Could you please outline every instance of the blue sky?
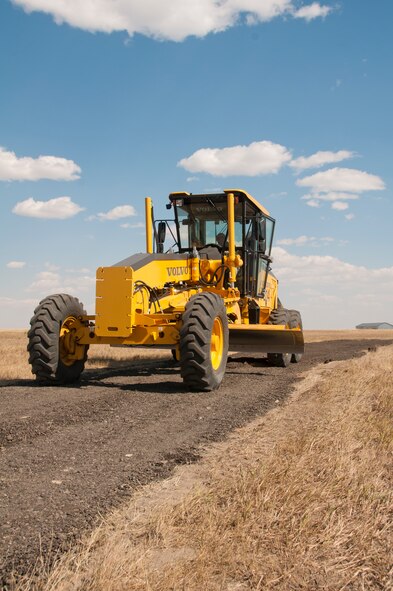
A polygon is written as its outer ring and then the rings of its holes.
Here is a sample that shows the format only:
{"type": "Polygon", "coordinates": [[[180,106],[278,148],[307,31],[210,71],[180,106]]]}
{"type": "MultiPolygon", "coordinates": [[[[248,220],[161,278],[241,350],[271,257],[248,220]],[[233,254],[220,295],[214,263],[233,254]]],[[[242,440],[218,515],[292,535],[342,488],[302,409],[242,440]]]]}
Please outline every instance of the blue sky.
{"type": "Polygon", "coordinates": [[[392,174],[393,37],[391,31],[393,4],[388,0],[380,0],[377,5],[361,0],[302,2],[287,0],[226,0],[219,5],[213,0],[92,1],[81,9],[77,0],[0,0],[0,327],[26,327],[36,303],[44,296],[64,290],[78,296],[93,313],[95,269],[144,250],[143,197],[153,196],[157,215],[165,215],[166,195],[175,190],[198,192],[234,187],[244,188],[265,205],[277,220],[274,270],[281,281],[282,298],[288,307],[301,309],[307,328],[350,328],[360,321],[393,321],[392,174]]]}

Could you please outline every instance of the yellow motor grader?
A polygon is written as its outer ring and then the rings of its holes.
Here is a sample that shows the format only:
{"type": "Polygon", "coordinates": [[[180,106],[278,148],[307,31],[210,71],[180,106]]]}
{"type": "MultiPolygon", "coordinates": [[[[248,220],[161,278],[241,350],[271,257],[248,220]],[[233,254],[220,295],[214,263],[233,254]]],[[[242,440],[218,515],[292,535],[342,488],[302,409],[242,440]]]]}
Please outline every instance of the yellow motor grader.
{"type": "Polygon", "coordinates": [[[90,344],[142,347],[167,347],[180,364],[180,370],[186,389],[208,391],[220,387],[226,368],[228,349],[266,353],[269,364],[284,367],[300,361],[304,348],[301,317],[299,311],[283,308],[278,297],[278,281],[271,271],[271,251],[275,222],[264,207],[243,190],[227,190],[216,194],[191,194],[184,192],[170,193],[167,209],[173,211],[173,219],[154,220],[152,200],[145,198],[146,232],[146,253],[135,254],[109,267],[98,267],[96,277],[96,314],[88,316],[77,298],[66,294],[51,295],[42,300],[36,309],[30,323],[28,350],[33,374],[41,382],[62,384],[76,382],[83,371],[90,344]]]}

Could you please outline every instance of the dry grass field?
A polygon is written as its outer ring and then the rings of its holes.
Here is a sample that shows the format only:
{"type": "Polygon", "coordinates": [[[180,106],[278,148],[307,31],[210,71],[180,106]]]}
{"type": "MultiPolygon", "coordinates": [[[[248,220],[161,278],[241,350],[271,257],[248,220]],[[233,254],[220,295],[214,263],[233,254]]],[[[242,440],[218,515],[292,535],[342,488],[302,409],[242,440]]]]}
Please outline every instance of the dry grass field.
{"type": "MultiPolygon", "coordinates": [[[[27,343],[27,332],[22,330],[16,331],[0,330],[0,357],[1,361],[0,370],[0,380],[25,379],[32,379],[32,375],[30,366],[28,362],[28,354],[26,349],[27,343]]],[[[153,358],[159,356],[165,358],[171,358],[171,352],[167,350],[152,350],[145,348],[140,348],[136,349],[112,347],[105,345],[99,346],[95,345],[90,347],[88,360],[86,364],[86,369],[94,369],[126,366],[134,361],[147,358],[153,358]]]]}
{"type": "MultiPolygon", "coordinates": [[[[28,361],[28,355],[26,350],[27,340],[26,331],[20,330],[11,331],[7,330],[0,330],[0,380],[25,379],[33,378],[28,361]]],[[[163,358],[171,358],[171,351],[146,348],[118,348],[107,345],[94,345],[90,347],[86,369],[94,369],[126,366],[135,361],[142,359],[153,359],[159,356],[163,358]]],[[[346,330],[314,331],[305,331],[305,342],[312,342],[341,339],[354,339],[359,340],[368,338],[379,339],[393,339],[393,330],[346,330]]]]}
{"type": "MultiPolygon", "coordinates": [[[[391,345],[358,359],[319,366],[309,372],[285,405],[275,409],[246,427],[238,430],[226,441],[209,448],[199,464],[180,467],[171,479],[142,488],[132,501],[105,518],[100,527],[62,558],[49,573],[43,568],[38,578],[21,581],[18,590],[63,591],[170,591],[327,590],[332,591],[393,590],[393,400],[392,395],[393,349],[391,345]]],[[[346,333],[335,336],[348,339],[346,333]]]]}
{"type": "Polygon", "coordinates": [[[357,340],[372,339],[391,340],[393,337],[393,330],[373,330],[375,329],[359,330],[354,329],[352,330],[304,330],[305,338],[305,342],[308,343],[335,340],[357,340]]]}

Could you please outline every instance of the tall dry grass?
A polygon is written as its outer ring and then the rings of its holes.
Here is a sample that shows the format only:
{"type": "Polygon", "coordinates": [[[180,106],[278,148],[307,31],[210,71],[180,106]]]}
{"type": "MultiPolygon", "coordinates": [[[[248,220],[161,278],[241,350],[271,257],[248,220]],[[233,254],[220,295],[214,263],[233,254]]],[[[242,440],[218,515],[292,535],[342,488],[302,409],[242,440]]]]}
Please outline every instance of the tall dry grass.
{"type": "Polygon", "coordinates": [[[26,347],[27,343],[26,331],[10,331],[2,330],[0,333],[0,379],[12,379],[27,378],[31,377],[31,371],[28,362],[26,347]]]}
{"type": "MultiPolygon", "coordinates": [[[[27,332],[22,330],[18,331],[8,331],[4,330],[0,332],[0,380],[27,379],[33,378],[28,360],[28,354],[26,349],[27,343],[27,332]]],[[[115,368],[129,367],[132,363],[142,359],[171,358],[171,351],[145,348],[127,348],[111,347],[108,345],[92,345],[89,349],[88,359],[86,365],[86,369],[115,368]]]]}
{"type": "Polygon", "coordinates": [[[393,589],[392,519],[393,515],[393,408],[392,391],[393,345],[359,359],[326,365],[311,371],[287,404],[237,432],[226,442],[216,445],[199,465],[180,468],[171,480],[142,489],[131,503],[109,516],[93,534],[63,557],[50,573],[41,573],[41,578],[21,583],[19,590],[62,591],[164,591],[327,590],[331,591],[393,589]]]}

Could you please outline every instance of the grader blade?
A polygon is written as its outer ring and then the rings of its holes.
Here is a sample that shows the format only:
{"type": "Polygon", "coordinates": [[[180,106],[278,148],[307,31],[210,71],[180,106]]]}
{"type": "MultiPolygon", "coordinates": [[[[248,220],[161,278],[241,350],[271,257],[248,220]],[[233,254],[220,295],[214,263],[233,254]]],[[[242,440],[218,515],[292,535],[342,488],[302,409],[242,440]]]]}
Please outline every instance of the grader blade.
{"type": "Polygon", "coordinates": [[[291,330],[277,326],[261,325],[229,325],[229,348],[232,350],[267,353],[304,353],[304,340],[302,330],[291,330]]]}

